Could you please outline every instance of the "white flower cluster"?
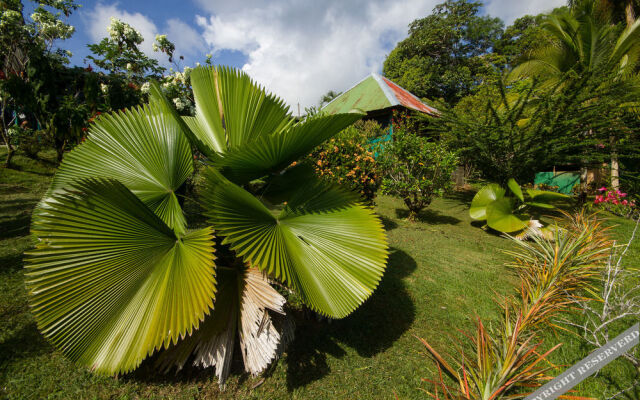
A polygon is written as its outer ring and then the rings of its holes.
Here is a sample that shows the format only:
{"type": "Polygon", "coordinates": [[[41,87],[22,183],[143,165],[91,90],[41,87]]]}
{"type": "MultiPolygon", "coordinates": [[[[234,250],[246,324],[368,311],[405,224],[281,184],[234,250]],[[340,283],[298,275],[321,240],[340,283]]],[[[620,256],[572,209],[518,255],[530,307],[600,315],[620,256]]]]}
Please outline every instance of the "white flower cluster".
{"type": "Polygon", "coordinates": [[[150,92],[150,82],[146,82],[142,84],[140,89],[142,93],[146,93],[145,94],[150,92]]]}
{"type": "Polygon", "coordinates": [[[22,24],[22,16],[20,12],[13,10],[4,10],[0,12],[0,29],[7,29],[14,26],[20,26],[17,24],[22,24]]]}
{"type": "Polygon", "coordinates": [[[130,25],[111,16],[111,21],[109,27],[108,25],[107,30],[112,40],[117,42],[122,40],[128,43],[140,44],[144,40],[140,32],[135,29],[130,25]]]}
{"type": "Polygon", "coordinates": [[[107,94],[108,92],[108,85],[103,83],[100,84],[100,88],[102,92],[102,93],[107,94]]]}
{"type": "Polygon", "coordinates": [[[65,23],[59,19],[60,15],[59,13],[55,15],[48,11],[42,8],[37,8],[30,18],[36,23],[36,28],[39,34],[43,39],[51,41],[58,39],[66,39],[72,36],[75,31],[74,27],[65,23]]]}
{"type": "Polygon", "coordinates": [[[188,100],[187,100],[180,98],[172,98],[173,102],[178,110],[181,111],[188,107],[188,100]]]}

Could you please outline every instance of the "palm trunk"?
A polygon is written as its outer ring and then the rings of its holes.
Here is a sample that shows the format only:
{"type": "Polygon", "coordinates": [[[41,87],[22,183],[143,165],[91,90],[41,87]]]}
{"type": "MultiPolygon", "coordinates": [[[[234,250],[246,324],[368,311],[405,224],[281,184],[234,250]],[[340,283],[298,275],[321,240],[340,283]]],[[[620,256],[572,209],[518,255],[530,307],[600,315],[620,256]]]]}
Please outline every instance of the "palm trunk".
{"type": "Polygon", "coordinates": [[[625,13],[625,17],[627,26],[631,26],[635,21],[634,5],[634,1],[632,0],[626,0],[625,13]]]}
{"type": "Polygon", "coordinates": [[[619,190],[619,162],[617,148],[617,140],[615,135],[610,135],[611,157],[611,186],[613,190],[619,190]]]}

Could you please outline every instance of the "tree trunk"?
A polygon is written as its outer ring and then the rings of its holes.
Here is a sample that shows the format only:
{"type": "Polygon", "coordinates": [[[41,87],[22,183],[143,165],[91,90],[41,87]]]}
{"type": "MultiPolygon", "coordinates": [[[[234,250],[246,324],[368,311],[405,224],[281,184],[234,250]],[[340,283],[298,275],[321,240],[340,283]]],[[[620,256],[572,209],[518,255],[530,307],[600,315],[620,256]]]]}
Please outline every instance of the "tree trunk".
{"type": "Polygon", "coordinates": [[[617,148],[617,141],[615,135],[610,135],[611,157],[611,187],[614,191],[619,189],[619,162],[617,148]]]}
{"type": "Polygon", "coordinates": [[[5,162],[5,168],[10,168],[11,166],[11,162],[12,158],[15,153],[15,149],[10,145],[8,143],[7,148],[7,154],[5,162]]]}
{"type": "Polygon", "coordinates": [[[626,0],[625,13],[625,17],[627,26],[631,26],[635,21],[634,5],[634,1],[632,0],[626,0]]]}

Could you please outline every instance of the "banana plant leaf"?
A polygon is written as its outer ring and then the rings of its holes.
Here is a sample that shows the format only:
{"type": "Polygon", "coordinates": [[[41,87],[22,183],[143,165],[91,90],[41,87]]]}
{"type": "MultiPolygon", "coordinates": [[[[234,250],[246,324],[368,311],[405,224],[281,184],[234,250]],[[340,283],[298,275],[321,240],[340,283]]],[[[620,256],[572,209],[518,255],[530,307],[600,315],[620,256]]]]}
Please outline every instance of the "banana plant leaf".
{"type": "Polygon", "coordinates": [[[193,332],[213,307],[216,285],[212,228],[207,228],[179,236],[119,181],[102,179],[83,179],[47,197],[41,204],[39,213],[33,218],[32,233],[39,239],[35,249],[26,253],[26,282],[31,310],[42,333],[69,358],[103,374],[125,373],[135,368],[150,354],[193,332]]]}
{"type": "Polygon", "coordinates": [[[528,226],[528,218],[514,214],[514,198],[503,197],[492,202],[488,205],[486,210],[487,220],[487,225],[491,228],[498,231],[507,233],[519,231],[528,226]]]}
{"type": "Polygon", "coordinates": [[[488,184],[477,192],[472,201],[470,209],[470,217],[475,220],[481,221],[487,219],[487,206],[494,201],[503,198],[506,192],[504,188],[497,184],[488,184]]]}
{"type": "Polygon", "coordinates": [[[203,195],[207,209],[206,215],[220,236],[224,237],[223,244],[228,244],[247,264],[266,271],[298,292],[305,303],[315,311],[333,318],[342,318],[350,313],[369,297],[378,284],[384,271],[388,254],[386,238],[380,221],[370,209],[359,204],[357,197],[332,186],[318,182],[313,182],[298,188],[282,211],[277,215],[247,191],[231,182],[213,168],[208,168],[205,173],[205,187],[203,195]]]}

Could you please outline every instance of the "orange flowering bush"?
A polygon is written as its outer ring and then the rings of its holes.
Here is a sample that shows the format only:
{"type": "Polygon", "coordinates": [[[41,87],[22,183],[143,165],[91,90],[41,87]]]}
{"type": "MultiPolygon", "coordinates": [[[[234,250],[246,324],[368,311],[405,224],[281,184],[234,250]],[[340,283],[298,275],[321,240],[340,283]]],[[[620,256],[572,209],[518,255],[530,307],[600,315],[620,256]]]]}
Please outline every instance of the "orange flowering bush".
{"type": "Polygon", "coordinates": [[[329,181],[345,186],[358,193],[368,202],[372,202],[381,182],[381,178],[372,152],[368,150],[366,145],[367,137],[356,128],[350,126],[333,139],[331,139],[315,149],[308,158],[308,162],[312,164],[318,176],[329,181]]]}

